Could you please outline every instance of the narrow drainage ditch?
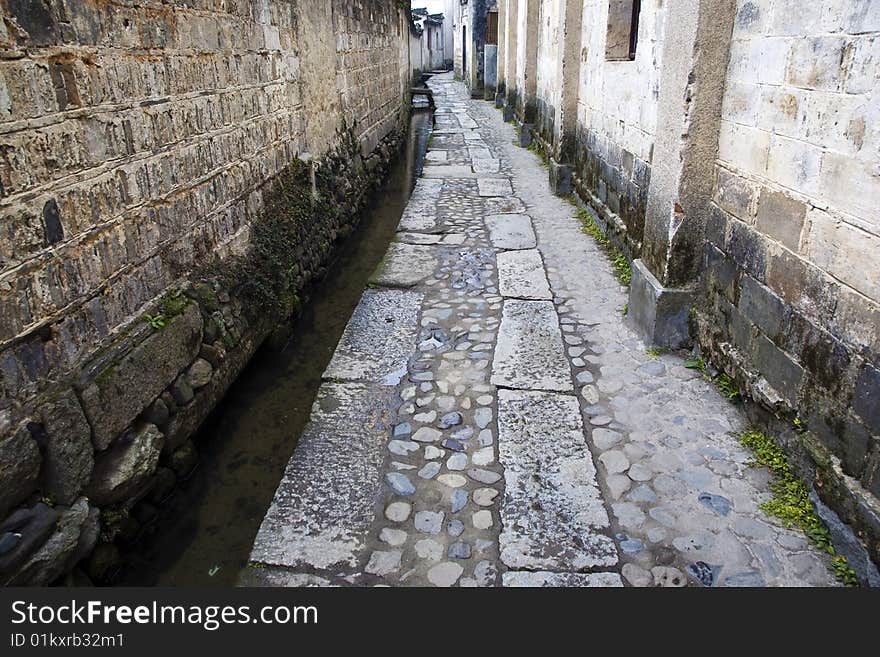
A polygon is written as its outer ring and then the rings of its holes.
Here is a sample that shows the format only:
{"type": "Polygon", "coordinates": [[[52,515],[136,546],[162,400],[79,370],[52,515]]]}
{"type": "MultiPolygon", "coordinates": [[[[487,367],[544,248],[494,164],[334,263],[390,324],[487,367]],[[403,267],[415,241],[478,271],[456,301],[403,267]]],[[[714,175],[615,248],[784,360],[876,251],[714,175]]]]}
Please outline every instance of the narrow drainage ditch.
{"type": "Polygon", "coordinates": [[[390,169],[385,183],[376,191],[358,226],[342,244],[325,278],[311,288],[311,297],[293,327],[291,340],[282,351],[260,348],[195,438],[201,458],[198,467],[163,506],[138,541],[122,555],[126,563],[120,584],[131,586],[233,586],[246,563],[253,540],[310,413],[323,372],[371,274],[384,256],[422,167],[433,122],[430,110],[412,111],[406,145],[390,169]]]}

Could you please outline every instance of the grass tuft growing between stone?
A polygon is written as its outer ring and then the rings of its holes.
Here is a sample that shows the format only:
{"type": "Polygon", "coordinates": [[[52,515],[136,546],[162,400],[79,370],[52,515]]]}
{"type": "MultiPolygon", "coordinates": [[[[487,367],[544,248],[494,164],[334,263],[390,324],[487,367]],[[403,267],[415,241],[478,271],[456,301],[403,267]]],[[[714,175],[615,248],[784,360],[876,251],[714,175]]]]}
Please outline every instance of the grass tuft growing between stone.
{"type": "Polygon", "coordinates": [[[758,507],[767,514],[781,520],[786,527],[800,527],[812,543],[832,556],[831,569],[837,578],[847,586],[858,586],[859,582],[855,572],[849,566],[845,556],[837,555],[831,541],[829,530],[818,515],[809,498],[809,489],[795,473],[783,451],[772,439],[759,430],[751,429],[740,435],[740,443],[755,453],[755,458],[750,465],[767,467],[775,477],[770,485],[773,497],[758,507]]]}
{"type": "Polygon", "coordinates": [[[708,366],[702,356],[698,356],[696,359],[688,360],[684,363],[686,368],[698,370],[706,380],[713,384],[719,392],[725,396],[730,401],[735,402],[740,400],[740,393],[731,377],[725,373],[720,373],[713,377],[708,370],[708,366]]]}
{"type": "Polygon", "coordinates": [[[534,138],[526,148],[537,155],[541,161],[541,166],[544,168],[549,168],[549,161],[548,157],[545,152],[540,146],[534,138]]]}
{"type": "Polygon", "coordinates": [[[609,258],[617,279],[622,285],[630,285],[632,274],[631,265],[625,256],[619,252],[601,230],[594,220],[591,214],[584,209],[580,208],[576,210],[576,216],[582,225],[582,231],[594,238],[609,258]]]}

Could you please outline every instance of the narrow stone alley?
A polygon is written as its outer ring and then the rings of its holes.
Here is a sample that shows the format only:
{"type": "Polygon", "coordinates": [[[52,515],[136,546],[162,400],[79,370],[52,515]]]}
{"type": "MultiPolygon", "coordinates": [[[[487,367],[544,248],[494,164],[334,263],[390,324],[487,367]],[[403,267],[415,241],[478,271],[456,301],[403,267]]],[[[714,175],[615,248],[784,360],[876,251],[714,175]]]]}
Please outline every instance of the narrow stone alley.
{"type": "Polygon", "coordinates": [[[835,586],[827,555],[810,545],[801,531],[785,528],[757,508],[769,497],[769,475],[738,440],[748,420],[678,354],[652,351],[624,319],[627,294],[597,243],[583,231],[570,202],[551,193],[538,156],[515,145],[515,130],[490,103],[472,99],[464,86],[448,73],[429,79],[437,117],[423,173],[400,222],[397,235],[349,323],[324,376],[312,414],[259,531],[241,583],[270,585],[513,586],[835,586]]]}

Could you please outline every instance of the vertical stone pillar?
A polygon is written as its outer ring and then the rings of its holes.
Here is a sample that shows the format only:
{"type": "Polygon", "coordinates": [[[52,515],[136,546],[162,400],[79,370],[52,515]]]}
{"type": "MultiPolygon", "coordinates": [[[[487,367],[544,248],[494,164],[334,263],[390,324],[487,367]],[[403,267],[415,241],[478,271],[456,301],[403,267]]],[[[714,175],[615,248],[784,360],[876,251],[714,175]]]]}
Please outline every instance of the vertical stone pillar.
{"type": "Polygon", "coordinates": [[[498,35],[497,58],[497,80],[494,98],[495,106],[499,108],[503,107],[505,94],[506,58],[505,52],[507,45],[506,25],[508,0],[499,0],[498,5],[498,35]]]}
{"type": "Polygon", "coordinates": [[[518,17],[517,82],[516,114],[517,122],[520,133],[520,145],[525,147],[530,146],[536,113],[537,77],[537,53],[539,29],[538,21],[540,0],[519,0],[518,17]]]}
{"type": "Polygon", "coordinates": [[[557,61],[557,78],[560,82],[560,103],[555,109],[553,145],[549,166],[550,184],[555,193],[561,195],[569,194],[572,189],[572,176],[577,130],[577,110],[579,87],[582,34],[583,6],[582,0],[566,0],[563,10],[558,18],[560,23],[559,30],[562,40],[561,56],[557,61]]]}
{"type": "Polygon", "coordinates": [[[661,60],[658,117],[646,211],[642,258],[634,261],[628,315],[652,342],[663,346],[678,347],[689,343],[688,316],[695,299],[696,278],[699,272],[707,214],[711,197],[718,146],[721,107],[737,0],[668,0],[665,21],[665,38],[661,60]]]}
{"type": "Polygon", "coordinates": [[[515,114],[517,87],[518,14],[519,0],[501,0],[507,9],[505,20],[505,29],[506,35],[504,52],[503,56],[505,60],[504,71],[504,89],[505,93],[503,117],[505,121],[512,121],[515,114]]]}

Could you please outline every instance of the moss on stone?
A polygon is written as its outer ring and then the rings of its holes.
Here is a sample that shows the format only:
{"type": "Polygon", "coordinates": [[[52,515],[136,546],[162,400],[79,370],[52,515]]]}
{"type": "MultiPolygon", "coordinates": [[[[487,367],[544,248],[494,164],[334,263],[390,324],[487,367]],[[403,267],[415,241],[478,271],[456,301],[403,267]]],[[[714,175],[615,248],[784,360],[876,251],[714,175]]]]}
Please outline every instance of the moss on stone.
{"type": "Polygon", "coordinates": [[[855,573],[849,566],[845,557],[836,553],[831,541],[830,531],[818,515],[809,497],[809,489],[794,471],[786,455],[773,439],[755,428],[741,434],[740,442],[756,455],[752,464],[767,467],[775,477],[770,485],[774,497],[758,506],[766,514],[777,518],[787,527],[797,526],[802,529],[812,543],[833,557],[829,567],[840,581],[849,586],[857,586],[859,582],[855,573]]]}
{"type": "Polygon", "coordinates": [[[587,210],[580,208],[574,213],[582,225],[582,231],[594,238],[602,249],[604,250],[610,261],[616,277],[622,285],[630,285],[632,274],[631,265],[625,256],[619,251],[614,246],[595,222],[592,216],[587,210]]]}

